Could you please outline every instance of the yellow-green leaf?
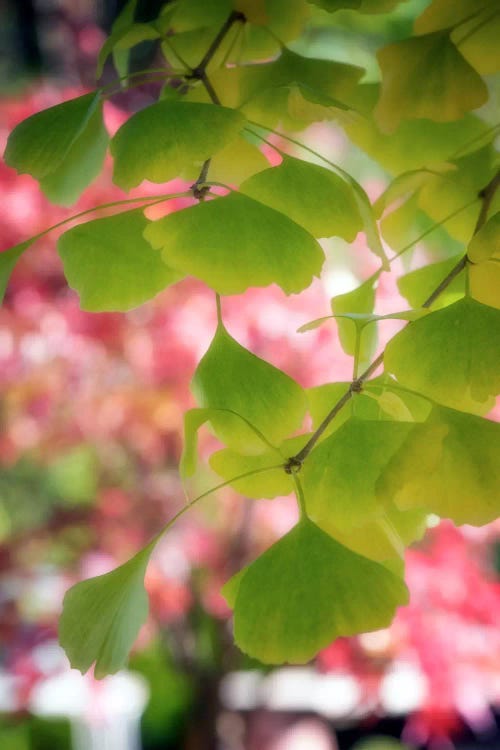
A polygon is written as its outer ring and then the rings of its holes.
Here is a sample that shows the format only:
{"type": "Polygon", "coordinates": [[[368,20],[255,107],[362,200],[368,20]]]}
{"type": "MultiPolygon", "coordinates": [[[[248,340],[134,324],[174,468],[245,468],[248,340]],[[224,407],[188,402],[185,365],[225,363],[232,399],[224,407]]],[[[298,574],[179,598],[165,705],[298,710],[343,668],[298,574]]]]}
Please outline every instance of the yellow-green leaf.
{"type": "Polygon", "coordinates": [[[500,425],[483,418],[437,406],[432,412],[428,422],[417,426],[400,449],[393,457],[384,474],[380,488],[381,492],[390,495],[401,510],[421,508],[445,518],[450,518],[457,524],[483,525],[492,521],[500,515],[500,425]],[[429,437],[429,431],[441,426],[444,435],[438,460],[431,466],[422,467],[421,456],[429,437]]]}
{"type": "MultiPolygon", "coordinates": [[[[201,408],[229,410],[241,416],[259,430],[269,443],[277,445],[301,426],[306,410],[306,397],[299,385],[285,373],[259,358],[243,347],[230,336],[221,323],[209,348],[197,367],[192,383],[192,390],[201,408]]],[[[213,412],[209,420],[216,435],[233,450],[245,454],[258,454],[263,452],[263,441],[236,415],[213,412]]]]}
{"type": "Polygon", "coordinates": [[[408,602],[408,593],[403,581],[383,566],[354,553],[334,540],[307,519],[303,519],[286,535],[246,568],[227,584],[228,598],[234,602],[234,634],[237,645],[247,654],[265,663],[277,664],[285,662],[305,663],[337,637],[379,629],[390,624],[397,607],[408,602]]]}
{"type": "Polygon", "coordinates": [[[114,170],[114,182],[124,189],[130,189],[146,179],[158,183],[165,182],[177,177],[188,164],[197,164],[201,167],[204,161],[222,149],[238,135],[245,121],[240,112],[211,104],[171,100],[162,100],[134,114],[118,131],[111,142],[111,150],[115,159],[114,170]]]}
{"type": "Polygon", "coordinates": [[[148,613],[148,600],[144,585],[144,576],[154,545],[153,541],[126,563],[108,573],[78,583],[69,590],[64,597],[63,610],[59,623],[59,640],[69,659],[71,666],[85,673],[95,661],[94,675],[98,679],[118,671],[125,666],[129,651],[148,613]]]}
{"type": "Polygon", "coordinates": [[[285,156],[281,165],[265,170],[252,177],[241,185],[241,192],[283,213],[306,229],[315,237],[330,237],[334,235],[342,237],[348,242],[352,242],[363,227],[352,187],[342,178],[326,168],[291,157],[285,156]]]}
{"type": "Polygon", "coordinates": [[[5,163],[22,173],[29,173],[39,181],[56,171],[69,152],[72,146],[83,133],[93,114],[99,106],[100,92],[93,92],[51,107],[35,114],[22,121],[10,134],[4,156],[5,163]]]}
{"type": "Polygon", "coordinates": [[[377,498],[376,489],[377,480],[391,457],[414,427],[413,423],[378,421],[351,418],[311,452],[304,464],[302,475],[308,515],[323,529],[325,522],[345,531],[361,525],[381,514],[384,509],[377,498]]]}
{"type": "Polygon", "coordinates": [[[384,360],[386,370],[394,374],[400,383],[452,408],[475,411],[486,405],[489,399],[500,392],[500,311],[468,298],[464,298],[409,325],[394,337],[386,348],[384,360]]]}
{"type": "Polygon", "coordinates": [[[385,132],[395,132],[400,120],[426,118],[440,122],[458,120],[471,110],[478,108],[488,100],[488,89],[479,75],[465,59],[450,39],[448,32],[439,31],[393,43],[380,50],[377,55],[382,72],[382,82],[381,95],[375,111],[376,120],[385,132]]]}
{"type": "Polygon", "coordinates": [[[78,292],[82,309],[93,311],[121,311],[133,308],[152,298],[167,286],[179,280],[181,275],[167,266],[158,251],[153,249],[143,237],[143,232],[149,223],[145,218],[140,208],[113,216],[87,222],[77,226],[64,233],[58,241],[58,251],[63,262],[64,272],[70,286],[78,292]]]}
{"type": "Polygon", "coordinates": [[[202,280],[221,294],[238,294],[253,286],[266,286],[275,282],[288,294],[300,291],[309,286],[314,276],[319,276],[324,260],[324,253],[315,239],[300,226],[281,213],[244,195],[233,193],[227,196],[213,200],[173,213],[151,224],[144,235],[154,248],[161,249],[165,262],[182,273],[192,275],[202,280]]]}

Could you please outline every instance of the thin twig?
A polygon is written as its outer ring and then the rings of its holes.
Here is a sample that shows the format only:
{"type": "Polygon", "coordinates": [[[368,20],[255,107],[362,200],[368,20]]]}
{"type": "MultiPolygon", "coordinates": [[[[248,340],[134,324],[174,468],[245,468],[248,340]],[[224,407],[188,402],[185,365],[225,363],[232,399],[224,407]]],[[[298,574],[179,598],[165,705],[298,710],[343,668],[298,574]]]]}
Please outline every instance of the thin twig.
{"type": "MultiPolygon", "coordinates": [[[[207,75],[206,70],[212,59],[222,43],[226,35],[236,21],[245,21],[245,16],[242,12],[233,11],[228,17],[217,34],[198,66],[193,69],[189,77],[200,80],[204,86],[212,102],[219,106],[221,102],[210,81],[207,75]]],[[[191,188],[194,197],[202,202],[210,189],[206,182],[211,160],[207,159],[203,165],[199,176],[191,188]]]]}

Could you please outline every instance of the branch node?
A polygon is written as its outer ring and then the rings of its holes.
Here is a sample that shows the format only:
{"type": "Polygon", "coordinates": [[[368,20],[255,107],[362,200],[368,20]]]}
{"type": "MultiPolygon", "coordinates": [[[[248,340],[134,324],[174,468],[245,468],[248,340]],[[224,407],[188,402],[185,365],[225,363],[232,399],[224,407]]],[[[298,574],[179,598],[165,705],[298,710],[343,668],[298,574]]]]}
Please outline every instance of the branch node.
{"type": "Polygon", "coordinates": [[[194,198],[200,201],[202,201],[210,191],[210,186],[208,185],[201,184],[197,180],[193,185],[189,186],[194,198]]]}
{"type": "Polygon", "coordinates": [[[361,393],[363,388],[363,380],[362,378],[358,378],[354,380],[353,380],[350,386],[350,391],[353,393],[361,393]]]}
{"type": "Polygon", "coordinates": [[[298,473],[302,467],[302,461],[295,457],[290,457],[284,464],[284,472],[290,475],[298,473]]]}

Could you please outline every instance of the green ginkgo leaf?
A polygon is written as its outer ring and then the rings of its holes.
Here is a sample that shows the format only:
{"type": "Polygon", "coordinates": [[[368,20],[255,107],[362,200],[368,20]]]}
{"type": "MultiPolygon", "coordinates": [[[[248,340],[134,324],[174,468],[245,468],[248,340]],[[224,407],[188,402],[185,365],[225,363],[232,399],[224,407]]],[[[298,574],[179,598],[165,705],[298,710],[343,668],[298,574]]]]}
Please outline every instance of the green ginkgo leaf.
{"type": "Polygon", "coordinates": [[[426,423],[418,425],[389,463],[379,486],[381,493],[389,495],[401,510],[421,508],[446,518],[450,518],[457,524],[483,525],[492,521],[500,515],[500,424],[486,419],[442,407],[435,407],[426,423]],[[436,426],[443,429],[443,437],[439,459],[424,471],[421,462],[422,447],[426,445],[431,430],[435,430],[436,426]]]}
{"type": "Polygon", "coordinates": [[[77,226],[64,233],[58,241],[58,252],[62,259],[65,274],[69,285],[79,293],[82,309],[93,311],[121,311],[133,308],[152,298],[167,286],[179,280],[181,275],[167,266],[158,251],[153,249],[143,237],[143,232],[149,223],[144,216],[141,208],[112,216],[87,222],[77,226]]]}
{"type": "Polygon", "coordinates": [[[151,224],[145,231],[145,236],[155,249],[162,249],[163,258],[168,265],[202,280],[221,294],[238,294],[253,286],[266,286],[275,282],[288,294],[300,291],[309,286],[314,276],[319,276],[324,260],[324,253],[315,239],[300,226],[281,213],[244,195],[232,193],[224,197],[205,202],[171,214],[151,224]]]}
{"type": "Polygon", "coordinates": [[[89,118],[84,129],[77,139],[72,144],[61,163],[51,172],[40,180],[40,188],[51,202],[66,206],[73,205],[83,191],[98,175],[102,168],[109,141],[109,137],[103,121],[102,104],[99,104],[89,118]]]}
{"type": "Polygon", "coordinates": [[[211,104],[170,100],[162,100],[134,114],[118,131],[111,142],[111,151],[114,157],[114,180],[116,184],[127,190],[139,184],[145,179],[158,183],[166,182],[178,176],[188,164],[199,164],[200,168],[204,161],[222,149],[238,135],[245,122],[243,116],[237,111],[211,104]]]}
{"type": "Polygon", "coordinates": [[[98,679],[118,671],[125,666],[129,652],[148,613],[148,600],[144,585],[144,576],[156,539],[126,563],[108,573],[78,583],[68,590],[64,598],[62,614],[59,623],[59,640],[69,659],[71,666],[85,673],[95,661],[94,675],[98,679]]]}
{"type": "Polygon", "coordinates": [[[386,371],[395,375],[401,384],[452,408],[474,411],[487,404],[489,399],[500,392],[500,311],[468,298],[464,298],[409,325],[394,337],[387,346],[384,358],[386,371]]]}
{"type": "MultiPolygon", "coordinates": [[[[197,367],[191,386],[198,403],[202,408],[231,410],[246,420],[263,435],[266,440],[273,445],[278,445],[301,426],[307,407],[305,393],[295,381],[283,372],[251,353],[232,338],[221,323],[219,324],[212,343],[197,367]]],[[[263,452],[263,440],[236,415],[214,412],[210,417],[211,426],[219,439],[235,451],[245,454],[258,454],[263,452]]]]}
{"type": "Polygon", "coordinates": [[[100,92],[93,92],[51,107],[35,114],[21,122],[10,134],[4,156],[5,163],[22,173],[28,173],[40,181],[56,171],[68,154],[72,146],[84,132],[95,111],[99,108],[100,92]]]}
{"type": "Polygon", "coordinates": [[[393,174],[415,170],[421,170],[423,165],[427,165],[444,162],[454,157],[458,153],[476,150],[478,143],[494,140],[494,133],[480,118],[469,114],[459,120],[447,122],[438,122],[427,120],[424,128],[419,120],[402,120],[394,133],[382,133],[370,115],[377,101],[379,94],[379,84],[370,83],[358,85],[358,96],[352,106],[360,108],[363,103],[366,117],[357,117],[343,122],[343,126],[351,140],[370,155],[377,163],[393,174]]]}
{"type": "Polygon", "coordinates": [[[356,418],[351,418],[312,451],[305,462],[302,473],[308,514],[314,522],[323,528],[325,522],[343,531],[359,526],[385,511],[377,496],[376,489],[377,480],[390,459],[414,427],[413,423],[368,420],[356,418]]]}
{"type": "Polygon", "coordinates": [[[286,662],[305,663],[336,638],[379,629],[390,623],[398,606],[407,604],[408,592],[402,579],[381,565],[351,551],[337,542],[307,519],[302,519],[293,529],[229,582],[223,591],[234,604],[234,631],[235,641],[242,651],[264,663],[277,664],[286,662]]]}
{"type": "Polygon", "coordinates": [[[394,132],[401,120],[421,118],[426,118],[440,122],[458,120],[471,110],[478,108],[488,100],[488,90],[482,78],[466,60],[450,39],[448,31],[440,31],[390,44],[379,51],[377,55],[382,72],[382,85],[380,98],[375,111],[375,116],[381,128],[386,132],[394,132]]]}
{"type": "Polygon", "coordinates": [[[242,184],[240,190],[250,197],[286,214],[289,218],[302,226],[315,237],[324,237],[339,236],[352,243],[359,231],[363,230],[362,222],[352,188],[344,179],[326,168],[291,157],[286,156],[280,165],[260,172],[242,184]]]}

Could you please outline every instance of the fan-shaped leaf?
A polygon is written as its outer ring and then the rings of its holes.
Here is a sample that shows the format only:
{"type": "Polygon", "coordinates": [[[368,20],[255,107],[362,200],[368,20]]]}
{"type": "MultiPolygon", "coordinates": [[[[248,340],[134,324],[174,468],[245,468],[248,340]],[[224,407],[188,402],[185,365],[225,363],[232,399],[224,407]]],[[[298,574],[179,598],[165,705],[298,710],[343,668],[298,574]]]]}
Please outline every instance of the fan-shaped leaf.
{"type": "Polygon", "coordinates": [[[99,106],[100,92],[93,92],[46,109],[22,121],[10,134],[4,156],[5,162],[20,173],[29,173],[38,180],[41,180],[54,172],[60,166],[75,142],[83,133],[95,111],[99,106]]]}
{"type": "Polygon", "coordinates": [[[500,389],[500,311],[470,299],[464,298],[409,325],[394,337],[387,346],[384,359],[386,371],[394,374],[402,384],[453,408],[475,411],[487,402],[490,396],[496,396],[500,389]]]}
{"type": "MultiPolygon", "coordinates": [[[[220,323],[209,348],[197,367],[192,383],[192,390],[200,406],[204,408],[229,410],[243,417],[262,433],[266,440],[272,444],[278,445],[287,437],[301,426],[306,410],[305,394],[298,384],[283,372],[248,351],[232,338],[220,323]]],[[[263,452],[263,441],[236,415],[214,413],[210,417],[211,424],[217,436],[232,449],[245,454],[258,454],[263,452]]]]}
{"type": "Polygon", "coordinates": [[[440,31],[387,45],[377,55],[382,71],[382,84],[381,95],[374,114],[383,131],[394,132],[401,119],[427,118],[440,122],[458,120],[466,113],[481,106],[488,100],[488,89],[479,75],[464,58],[449,37],[449,33],[440,31]]]}
{"type": "Polygon", "coordinates": [[[483,525],[497,518],[500,513],[500,425],[483,418],[436,406],[427,422],[417,426],[391,460],[380,483],[380,491],[391,496],[401,510],[421,508],[443,517],[450,518],[457,524],[483,525]],[[421,462],[422,447],[426,445],[430,433],[436,426],[442,428],[444,436],[438,461],[424,471],[421,462]]]}
{"type": "Polygon", "coordinates": [[[342,237],[351,243],[362,228],[362,223],[352,188],[347,182],[330,170],[301,160],[286,156],[280,165],[263,171],[252,177],[241,185],[241,192],[283,213],[306,229],[315,237],[329,237],[334,235],[342,237]]]}
{"type": "Polygon", "coordinates": [[[227,196],[203,203],[171,214],[150,225],[145,232],[146,239],[156,248],[162,248],[165,262],[182,272],[200,278],[220,294],[238,294],[252,286],[266,286],[275,282],[287,293],[298,292],[310,285],[313,276],[319,275],[324,259],[323,251],[315,239],[301,227],[279,212],[236,192],[227,196]]]}
{"type": "Polygon", "coordinates": [[[95,220],[74,227],[61,236],[58,243],[58,251],[62,259],[66,277],[70,286],[80,294],[82,309],[96,311],[129,310],[152,298],[167,286],[179,280],[182,276],[166,266],[158,251],[152,249],[143,237],[144,230],[148,224],[140,208],[110,217],[95,220]]]}
{"type": "Polygon", "coordinates": [[[177,177],[188,164],[201,164],[207,159],[219,151],[238,135],[245,121],[242,115],[237,111],[211,104],[169,100],[162,100],[133,115],[118,131],[111,142],[111,150],[115,159],[114,172],[114,182],[125,189],[136,186],[146,179],[158,183],[165,182],[177,177]]]}
{"type": "Polygon", "coordinates": [[[227,584],[225,590],[234,604],[234,632],[236,642],[244,652],[265,663],[304,663],[337,637],[378,629],[389,624],[398,606],[408,603],[408,593],[403,581],[384,567],[345,548],[308,520],[304,519],[287,534],[227,584]]]}
{"type": "Polygon", "coordinates": [[[51,202],[66,206],[72,205],[79,197],[82,192],[98,175],[102,167],[109,141],[109,137],[103,121],[102,108],[100,103],[88,120],[84,129],[68,150],[60,164],[40,181],[40,188],[51,202]]]}
{"type": "Polygon", "coordinates": [[[345,531],[360,525],[382,513],[384,509],[377,498],[376,485],[379,476],[391,457],[414,427],[414,423],[364,420],[351,417],[347,422],[315,448],[304,463],[303,472],[303,482],[308,514],[323,529],[325,522],[345,531]]]}
{"type": "Polygon", "coordinates": [[[59,639],[73,667],[85,673],[95,661],[94,676],[99,679],[124,667],[131,647],[148,613],[148,600],[144,585],[144,576],[155,542],[152,542],[126,563],[106,574],[77,583],[65,595],[59,626],[59,639]]]}

